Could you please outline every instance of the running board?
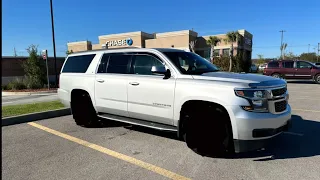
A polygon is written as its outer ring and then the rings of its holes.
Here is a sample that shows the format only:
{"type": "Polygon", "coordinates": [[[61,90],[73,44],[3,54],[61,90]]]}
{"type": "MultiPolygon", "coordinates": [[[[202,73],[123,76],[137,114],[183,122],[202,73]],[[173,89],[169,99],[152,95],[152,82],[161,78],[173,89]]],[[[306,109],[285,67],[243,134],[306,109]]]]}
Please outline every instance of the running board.
{"type": "Polygon", "coordinates": [[[163,131],[172,131],[176,132],[177,130],[178,129],[174,126],[167,125],[158,123],[145,121],[137,119],[135,119],[119,116],[108,114],[99,114],[98,117],[105,119],[116,121],[117,121],[134,125],[144,126],[145,127],[151,128],[163,131]]]}

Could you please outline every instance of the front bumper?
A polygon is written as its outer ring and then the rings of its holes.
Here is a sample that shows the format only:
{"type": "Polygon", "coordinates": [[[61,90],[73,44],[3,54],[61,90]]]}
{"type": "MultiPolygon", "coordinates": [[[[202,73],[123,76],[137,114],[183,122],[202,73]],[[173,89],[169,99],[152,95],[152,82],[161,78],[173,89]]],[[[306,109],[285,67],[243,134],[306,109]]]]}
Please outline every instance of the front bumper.
{"type": "Polygon", "coordinates": [[[245,152],[256,150],[266,147],[273,139],[274,135],[278,135],[282,132],[287,131],[291,128],[292,124],[292,120],[288,120],[286,124],[278,128],[272,129],[259,129],[260,132],[264,132],[269,134],[271,137],[271,138],[255,140],[243,140],[237,139],[233,140],[234,144],[234,148],[236,153],[245,152]]]}

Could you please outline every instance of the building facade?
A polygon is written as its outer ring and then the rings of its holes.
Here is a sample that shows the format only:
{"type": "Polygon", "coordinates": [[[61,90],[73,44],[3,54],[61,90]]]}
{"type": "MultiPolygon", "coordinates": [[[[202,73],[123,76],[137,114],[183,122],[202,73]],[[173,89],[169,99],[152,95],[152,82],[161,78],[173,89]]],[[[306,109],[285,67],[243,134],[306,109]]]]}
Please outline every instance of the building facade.
{"type": "MultiPolygon", "coordinates": [[[[225,40],[226,38],[226,34],[222,34],[206,36],[198,36],[197,32],[189,30],[182,30],[184,31],[179,31],[160,33],[156,33],[150,34],[142,31],[125,33],[116,34],[104,35],[98,37],[100,43],[96,44],[93,44],[89,41],[72,42],[68,43],[68,51],[75,52],[92,50],[103,49],[109,49],[114,48],[125,47],[154,48],[171,48],[182,49],[190,52],[190,42],[195,40],[195,52],[205,58],[209,59],[210,55],[210,46],[206,43],[207,39],[211,36],[216,36],[222,40],[214,48],[214,52],[215,56],[229,55],[229,52],[231,44],[225,40]]],[[[233,43],[234,49],[234,55],[241,51],[246,54],[246,57],[249,57],[251,60],[252,44],[253,35],[245,30],[238,30],[240,37],[237,42],[233,43]]]]}

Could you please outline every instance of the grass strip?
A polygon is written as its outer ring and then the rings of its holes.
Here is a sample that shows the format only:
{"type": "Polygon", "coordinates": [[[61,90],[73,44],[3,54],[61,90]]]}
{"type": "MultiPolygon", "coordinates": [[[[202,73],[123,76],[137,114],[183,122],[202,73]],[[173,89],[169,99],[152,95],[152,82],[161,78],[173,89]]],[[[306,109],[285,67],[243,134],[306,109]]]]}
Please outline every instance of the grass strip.
{"type": "Polygon", "coordinates": [[[42,102],[29,104],[15,105],[2,106],[2,118],[5,117],[16,116],[25,114],[41,112],[59,109],[64,108],[64,105],[59,101],[53,101],[49,102],[42,102]]]}

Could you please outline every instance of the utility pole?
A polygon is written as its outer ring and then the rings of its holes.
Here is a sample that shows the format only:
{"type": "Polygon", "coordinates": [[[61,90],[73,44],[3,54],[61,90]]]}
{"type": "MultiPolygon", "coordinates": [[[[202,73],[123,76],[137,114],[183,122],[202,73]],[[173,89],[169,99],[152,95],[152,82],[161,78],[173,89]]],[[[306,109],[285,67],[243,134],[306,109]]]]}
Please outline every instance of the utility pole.
{"type": "Polygon", "coordinates": [[[281,46],[280,44],[281,52],[281,56],[280,56],[282,59],[283,55],[283,33],[287,31],[284,30],[282,30],[278,32],[281,32],[281,46]]]}
{"type": "Polygon", "coordinates": [[[308,53],[309,55],[310,44],[308,44],[308,53]]]}
{"type": "Polygon", "coordinates": [[[54,58],[54,64],[55,80],[55,86],[57,87],[58,82],[57,67],[56,56],[55,41],[54,25],[53,14],[52,0],[50,0],[51,17],[52,31],[53,48],[54,58]]]}
{"type": "Polygon", "coordinates": [[[317,56],[317,62],[319,62],[320,50],[320,43],[318,43],[317,56]]]}

